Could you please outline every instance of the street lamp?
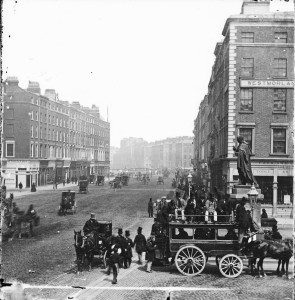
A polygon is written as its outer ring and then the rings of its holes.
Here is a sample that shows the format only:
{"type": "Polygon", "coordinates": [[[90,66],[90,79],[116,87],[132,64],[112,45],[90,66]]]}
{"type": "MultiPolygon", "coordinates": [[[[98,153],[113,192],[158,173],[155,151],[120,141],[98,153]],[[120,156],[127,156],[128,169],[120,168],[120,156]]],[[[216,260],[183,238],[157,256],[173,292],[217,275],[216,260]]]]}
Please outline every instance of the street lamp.
{"type": "Polygon", "coordinates": [[[256,189],[254,185],[254,183],[251,188],[247,194],[250,201],[251,208],[254,204],[257,204],[257,198],[259,194],[256,189]]]}
{"type": "Polygon", "coordinates": [[[190,172],[188,176],[187,176],[189,187],[189,200],[190,198],[190,185],[192,181],[192,176],[190,172]]]}

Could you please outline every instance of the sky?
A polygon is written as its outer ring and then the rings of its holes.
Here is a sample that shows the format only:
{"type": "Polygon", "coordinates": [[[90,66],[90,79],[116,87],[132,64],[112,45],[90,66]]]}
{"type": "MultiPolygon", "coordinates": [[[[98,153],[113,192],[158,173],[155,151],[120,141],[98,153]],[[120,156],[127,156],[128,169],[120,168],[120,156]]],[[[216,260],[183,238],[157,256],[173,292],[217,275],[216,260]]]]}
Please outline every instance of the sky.
{"type": "MultiPolygon", "coordinates": [[[[3,80],[8,76],[18,76],[20,87],[27,89],[29,80],[39,82],[42,95],[46,89],[55,89],[59,95],[59,99],[71,102],[79,101],[82,106],[91,107],[93,103],[99,107],[102,117],[111,123],[111,146],[120,146],[120,140],[126,137],[140,137],[149,142],[177,136],[193,136],[194,120],[197,116],[200,103],[206,94],[214,60],[214,50],[217,42],[223,40],[222,31],[227,18],[231,15],[240,14],[243,0],[82,0],[3,0],[2,20],[3,24],[3,43],[2,58],[3,80]]],[[[272,0],[272,10],[293,10],[292,1],[272,0]]]]}

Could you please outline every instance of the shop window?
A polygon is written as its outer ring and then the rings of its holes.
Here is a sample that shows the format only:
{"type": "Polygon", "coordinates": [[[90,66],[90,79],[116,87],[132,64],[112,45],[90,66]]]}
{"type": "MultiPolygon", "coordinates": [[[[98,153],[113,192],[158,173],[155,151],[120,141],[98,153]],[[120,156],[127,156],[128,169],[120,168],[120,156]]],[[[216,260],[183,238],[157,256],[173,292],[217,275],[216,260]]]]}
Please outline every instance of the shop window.
{"type": "Polygon", "coordinates": [[[253,77],[254,75],[254,58],[244,58],[242,59],[241,72],[241,76],[246,77],[253,77]]]}
{"type": "Polygon", "coordinates": [[[274,77],[286,77],[287,75],[287,59],[283,58],[275,58],[274,61],[274,77]]]}
{"type": "Polygon", "coordinates": [[[254,43],[254,32],[242,32],[241,39],[242,37],[242,42],[245,43],[254,43]]]}
{"type": "Polygon", "coordinates": [[[285,112],[286,110],[286,98],[287,90],[285,89],[274,89],[274,111],[281,111],[285,112]]]}
{"type": "Polygon", "coordinates": [[[251,89],[245,88],[240,90],[240,110],[243,111],[253,111],[253,90],[251,89]]]}
{"type": "Polygon", "coordinates": [[[272,131],[272,153],[275,154],[286,154],[286,128],[273,128],[272,131]]]}

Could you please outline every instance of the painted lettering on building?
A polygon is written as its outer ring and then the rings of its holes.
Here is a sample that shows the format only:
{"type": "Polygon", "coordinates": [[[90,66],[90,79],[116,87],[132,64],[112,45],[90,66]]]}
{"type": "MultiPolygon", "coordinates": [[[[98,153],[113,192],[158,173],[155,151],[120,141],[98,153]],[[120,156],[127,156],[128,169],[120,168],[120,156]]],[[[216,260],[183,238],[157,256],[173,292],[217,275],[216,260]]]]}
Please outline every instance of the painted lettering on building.
{"type": "Polygon", "coordinates": [[[240,87],[248,87],[267,88],[294,88],[294,81],[290,80],[289,81],[285,80],[247,80],[241,79],[240,82],[240,87]]]}

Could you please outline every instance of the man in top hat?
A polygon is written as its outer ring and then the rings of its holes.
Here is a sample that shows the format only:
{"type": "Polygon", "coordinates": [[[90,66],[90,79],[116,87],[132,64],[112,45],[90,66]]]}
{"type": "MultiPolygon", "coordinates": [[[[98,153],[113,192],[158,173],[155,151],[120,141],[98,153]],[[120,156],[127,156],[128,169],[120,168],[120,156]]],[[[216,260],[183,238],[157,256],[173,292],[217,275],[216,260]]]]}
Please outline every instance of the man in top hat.
{"type": "Polygon", "coordinates": [[[130,232],[131,231],[127,230],[125,232],[125,248],[126,246],[124,253],[124,268],[129,268],[131,264],[132,258],[132,249],[134,246],[132,239],[130,237],[130,232]]]}
{"type": "Polygon", "coordinates": [[[94,213],[91,213],[90,215],[90,219],[86,221],[86,222],[83,228],[84,235],[88,235],[92,233],[94,234],[99,228],[99,223],[97,221],[94,213]]]}
{"type": "Polygon", "coordinates": [[[277,240],[282,240],[282,235],[279,233],[277,225],[273,225],[272,230],[272,239],[277,240]]]}
{"type": "MultiPolygon", "coordinates": [[[[123,235],[123,230],[124,229],[120,228],[118,230],[118,236],[116,238],[116,243],[121,250],[121,254],[124,258],[126,245],[126,240],[124,236],[123,235]]],[[[119,267],[121,268],[123,267],[123,263],[121,260],[119,263],[119,267]]]]}
{"type": "Polygon", "coordinates": [[[146,239],[144,235],[142,233],[142,227],[138,227],[137,233],[139,233],[135,236],[134,243],[135,247],[137,254],[138,252],[139,264],[141,264],[143,263],[142,257],[142,253],[146,251],[146,239]]]}

